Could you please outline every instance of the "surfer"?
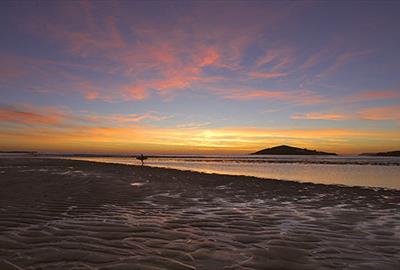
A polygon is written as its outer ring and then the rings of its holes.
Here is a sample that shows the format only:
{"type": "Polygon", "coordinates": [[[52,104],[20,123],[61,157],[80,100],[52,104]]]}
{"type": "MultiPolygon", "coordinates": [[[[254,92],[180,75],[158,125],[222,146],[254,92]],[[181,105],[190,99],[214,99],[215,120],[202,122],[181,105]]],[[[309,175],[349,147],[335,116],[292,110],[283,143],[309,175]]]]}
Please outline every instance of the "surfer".
{"type": "Polygon", "coordinates": [[[141,161],[141,165],[143,166],[144,164],[144,160],[145,160],[148,158],[142,154],[139,155],[141,156],[138,156],[135,158],[141,161]]]}

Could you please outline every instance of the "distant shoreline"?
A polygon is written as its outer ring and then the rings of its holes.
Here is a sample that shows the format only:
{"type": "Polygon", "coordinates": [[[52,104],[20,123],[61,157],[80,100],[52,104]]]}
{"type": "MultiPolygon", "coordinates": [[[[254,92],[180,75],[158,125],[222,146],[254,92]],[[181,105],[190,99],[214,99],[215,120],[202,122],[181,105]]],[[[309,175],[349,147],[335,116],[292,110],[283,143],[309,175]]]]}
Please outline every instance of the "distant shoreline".
{"type": "MultiPolygon", "coordinates": [[[[150,170],[153,168],[159,170],[163,170],[181,172],[187,172],[195,174],[200,174],[220,176],[232,177],[249,178],[245,180],[273,181],[279,181],[283,182],[300,184],[321,185],[334,186],[350,188],[372,189],[373,190],[393,190],[400,191],[400,189],[388,187],[367,186],[357,185],[350,185],[340,184],[328,183],[330,184],[324,183],[318,183],[299,181],[287,179],[276,179],[259,177],[255,176],[243,175],[232,174],[214,173],[210,173],[198,171],[187,169],[179,169],[163,167],[151,166],[144,166],[150,170]]],[[[132,166],[141,168],[141,165],[129,164],[124,164],[116,162],[114,163],[110,162],[96,161],[76,160],[72,158],[66,160],[71,160],[85,162],[91,162],[103,164],[120,165],[131,167],[132,166]]],[[[65,160],[60,158],[59,160],[65,160]]],[[[400,166],[398,163],[397,166],[400,166]]],[[[59,158],[54,158],[57,159],[59,158]]]]}

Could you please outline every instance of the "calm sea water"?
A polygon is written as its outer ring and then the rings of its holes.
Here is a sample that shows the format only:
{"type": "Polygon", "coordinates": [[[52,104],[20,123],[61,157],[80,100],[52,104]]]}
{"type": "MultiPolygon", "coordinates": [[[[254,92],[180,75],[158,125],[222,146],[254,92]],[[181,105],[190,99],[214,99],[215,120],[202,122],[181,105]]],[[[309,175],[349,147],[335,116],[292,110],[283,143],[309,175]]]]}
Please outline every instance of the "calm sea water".
{"type": "MultiPolygon", "coordinates": [[[[210,173],[218,173],[222,174],[254,176],[264,178],[328,184],[340,184],[352,186],[360,186],[379,187],[400,189],[400,157],[384,157],[334,156],[330,157],[314,156],[252,156],[242,155],[240,156],[176,156],[172,157],[162,156],[151,158],[145,161],[145,165],[149,166],[171,168],[183,170],[189,170],[210,173]]],[[[75,159],[110,163],[133,164],[137,165],[141,163],[132,157],[95,157],[75,158],[75,159]]]]}

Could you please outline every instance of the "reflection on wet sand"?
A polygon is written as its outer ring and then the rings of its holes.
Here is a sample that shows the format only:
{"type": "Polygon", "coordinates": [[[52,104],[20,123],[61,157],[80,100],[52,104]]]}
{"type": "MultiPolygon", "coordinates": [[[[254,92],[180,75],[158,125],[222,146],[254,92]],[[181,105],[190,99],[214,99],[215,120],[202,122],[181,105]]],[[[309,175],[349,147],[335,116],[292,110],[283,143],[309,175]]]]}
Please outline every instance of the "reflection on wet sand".
{"type": "Polygon", "coordinates": [[[310,184],[282,181],[262,181],[257,178],[206,174],[164,169],[67,160],[31,159],[0,159],[1,180],[0,199],[0,258],[26,269],[119,269],[348,269],[397,269],[400,262],[400,191],[310,184]]]}

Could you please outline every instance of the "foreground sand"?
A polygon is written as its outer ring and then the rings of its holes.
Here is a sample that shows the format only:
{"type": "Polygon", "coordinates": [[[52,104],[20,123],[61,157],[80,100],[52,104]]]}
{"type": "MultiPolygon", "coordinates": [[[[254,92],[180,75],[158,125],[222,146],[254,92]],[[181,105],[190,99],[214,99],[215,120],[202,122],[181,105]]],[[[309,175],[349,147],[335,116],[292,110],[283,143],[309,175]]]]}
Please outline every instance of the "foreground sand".
{"type": "Polygon", "coordinates": [[[203,269],[207,270],[236,269],[399,269],[400,261],[400,191],[356,188],[297,183],[293,182],[265,180],[249,177],[213,175],[165,169],[94,163],[81,161],[46,159],[10,159],[0,158],[0,261],[5,260],[24,269],[111,269],[116,270],[203,269]]]}

